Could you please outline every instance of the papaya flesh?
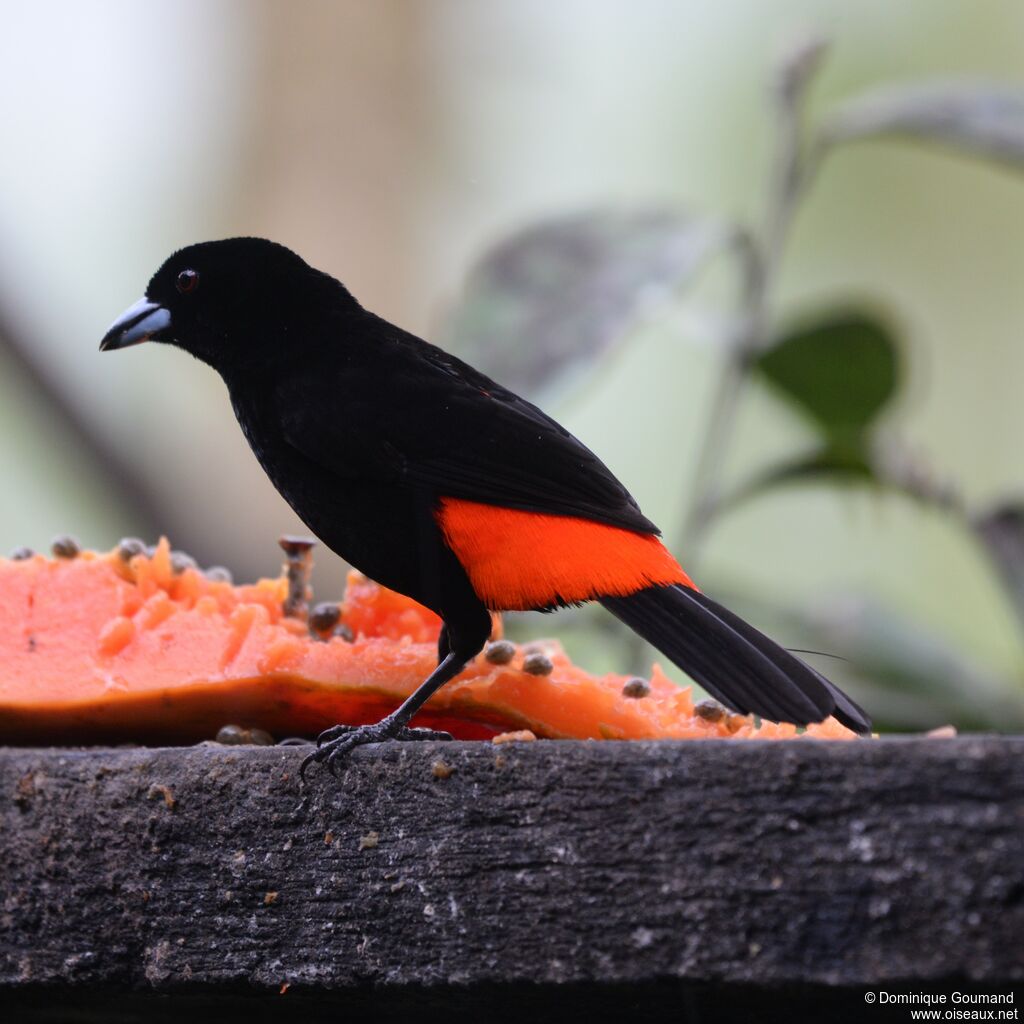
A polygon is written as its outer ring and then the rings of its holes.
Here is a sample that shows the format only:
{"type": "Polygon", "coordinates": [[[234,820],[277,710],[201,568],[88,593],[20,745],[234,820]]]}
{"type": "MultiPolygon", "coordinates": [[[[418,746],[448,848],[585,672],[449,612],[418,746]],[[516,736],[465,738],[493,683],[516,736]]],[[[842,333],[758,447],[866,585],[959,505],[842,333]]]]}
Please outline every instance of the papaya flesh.
{"type": "MultiPolygon", "coordinates": [[[[335,723],[374,723],[412,693],[436,665],[440,620],[431,611],[352,572],[349,577],[338,626],[326,637],[312,634],[305,616],[284,613],[289,591],[287,575],[238,586],[174,563],[166,539],[149,552],[133,554],[82,552],[71,558],[0,559],[0,742],[11,744],[136,742],[189,743],[212,738],[227,722],[266,730],[275,737],[312,736],[335,723]]],[[[794,726],[763,723],[693,703],[690,690],[677,687],[655,666],[648,682],[613,674],[596,678],[570,662],[556,641],[515,649],[510,662],[496,665],[483,654],[434,696],[412,724],[445,729],[462,739],[484,739],[524,729],[541,738],[643,739],[656,738],[789,738],[798,734],[794,726]]],[[[853,734],[833,719],[805,730],[813,738],[853,738],[853,734]]]]}

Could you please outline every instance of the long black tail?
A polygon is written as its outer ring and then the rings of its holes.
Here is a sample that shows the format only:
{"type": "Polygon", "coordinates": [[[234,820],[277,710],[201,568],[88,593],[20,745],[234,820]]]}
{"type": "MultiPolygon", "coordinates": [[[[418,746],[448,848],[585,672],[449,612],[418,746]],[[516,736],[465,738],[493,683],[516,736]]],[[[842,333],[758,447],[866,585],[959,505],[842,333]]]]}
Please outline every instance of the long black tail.
{"type": "Polygon", "coordinates": [[[870,733],[871,722],[866,713],[820,673],[704,594],[680,585],[648,588],[626,597],[602,598],[601,603],[622,621],[669,658],[724,705],[741,714],[753,713],[767,719],[805,725],[833,715],[843,724],[857,733],[870,733]]]}

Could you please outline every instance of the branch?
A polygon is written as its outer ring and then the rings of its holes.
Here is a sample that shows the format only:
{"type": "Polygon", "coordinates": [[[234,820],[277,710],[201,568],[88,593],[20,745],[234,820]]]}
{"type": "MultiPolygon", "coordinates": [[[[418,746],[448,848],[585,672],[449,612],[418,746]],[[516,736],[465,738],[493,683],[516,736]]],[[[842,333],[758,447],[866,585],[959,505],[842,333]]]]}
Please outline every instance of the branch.
{"type": "Polygon", "coordinates": [[[689,486],[690,504],[680,535],[679,549],[691,567],[695,564],[704,534],[722,495],[722,468],[734,428],[739,402],[749,371],[751,358],[766,342],[769,326],[769,302],[797,206],[811,179],[817,163],[813,153],[805,152],[803,125],[803,103],[808,86],[824,55],[826,43],[817,37],[801,41],[786,54],[779,67],[775,88],[777,127],[776,155],[768,189],[764,227],[760,236],[744,235],[740,251],[742,269],[740,326],[728,343],[705,430],[696,472],[689,486]]]}
{"type": "Polygon", "coordinates": [[[154,537],[167,528],[160,511],[161,503],[135,471],[128,459],[111,446],[88,418],[82,414],[56,376],[49,372],[44,362],[35,355],[45,349],[22,334],[16,326],[16,320],[5,306],[0,291],[0,354],[26,381],[52,418],[85,449],[109,487],[117,492],[119,503],[132,508],[132,517],[146,536],[154,537]]]}

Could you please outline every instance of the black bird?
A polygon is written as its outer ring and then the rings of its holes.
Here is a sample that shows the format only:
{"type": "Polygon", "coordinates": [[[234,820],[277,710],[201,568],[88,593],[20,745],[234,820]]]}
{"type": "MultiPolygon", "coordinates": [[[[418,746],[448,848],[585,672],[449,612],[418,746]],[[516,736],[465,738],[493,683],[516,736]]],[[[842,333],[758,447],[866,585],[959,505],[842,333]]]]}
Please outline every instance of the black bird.
{"type": "Polygon", "coordinates": [[[304,764],[335,761],[358,743],[450,737],[408,725],[429,697],[480,652],[491,632],[490,611],[545,610],[596,599],[732,710],[802,725],[833,716],[859,734],[871,729],[866,713],[821,674],[698,590],[664,545],[627,490],[589,449],[542,411],[455,357],[365,310],[339,281],[309,266],[286,247],[254,237],[193,244],[173,254],[151,278],[144,297],[114,322],[100,344],[101,350],[121,349],[147,340],[171,343],[210,365],[222,376],[242,430],[269,478],[304,522],[324,543],[368,576],[434,610],[443,620],[437,668],[399,708],[372,726],[329,728],[304,764]]]}

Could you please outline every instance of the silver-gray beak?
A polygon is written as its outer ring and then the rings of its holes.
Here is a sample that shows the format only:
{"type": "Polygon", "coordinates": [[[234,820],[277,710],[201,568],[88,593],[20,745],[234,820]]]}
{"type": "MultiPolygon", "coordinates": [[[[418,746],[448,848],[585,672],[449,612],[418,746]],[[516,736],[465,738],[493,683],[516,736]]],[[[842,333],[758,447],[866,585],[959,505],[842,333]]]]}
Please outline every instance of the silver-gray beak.
{"type": "Polygon", "coordinates": [[[145,298],[140,300],[126,310],[110,327],[103,338],[99,347],[101,351],[122,349],[149,340],[169,340],[169,333],[172,323],[170,312],[166,308],[145,298]]]}

